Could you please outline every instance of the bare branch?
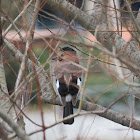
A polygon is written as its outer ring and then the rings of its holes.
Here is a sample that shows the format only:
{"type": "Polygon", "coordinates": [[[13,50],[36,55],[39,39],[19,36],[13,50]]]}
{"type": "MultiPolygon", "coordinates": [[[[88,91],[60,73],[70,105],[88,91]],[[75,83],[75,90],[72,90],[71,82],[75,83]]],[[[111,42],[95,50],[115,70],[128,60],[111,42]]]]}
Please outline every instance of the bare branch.
{"type": "Polygon", "coordinates": [[[32,17],[32,21],[27,35],[26,49],[25,50],[23,60],[21,64],[21,65],[17,79],[15,86],[15,92],[16,94],[17,86],[18,88],[20,81],[21,83],[21,79],[25,69],[27,56],[30,45],[31,44],[34,32],[32,31],[34,30],[37,17],[37,14],[39,10],[38,9],[39,5],[40,7],[40,2],[41,1],[37,0],[35,6],[34,13],[32,17]]]}
{"type": "Polygon", "coordinates": [[[97,23],[96,22],[96,17],[92,16],[90,16],[85,12],[76,7],[67,1],[63,0],[48,0],[47,3],[49,5],[54,8],[51,9],[54,10],[59,11],[61,9],[62,12],[66,12],[67,11],[70,20],[72,20],[75,16],[76,15],[77,15],[75,19],[75,21],[79,23],[82,26],[88,30],[90,30],[94,31],[96,27],[97,23]]]}
{"type": "Polygon", "coordinates": [[[29,140],[29,138],[25,133],[23,130],[23,129],[20,128],[14,121],[11,117],[4,113],[5,112],[0,111],[0,118],[4,119],[2,120],[4,121],[13,129],[18,137],[22,140],[29,140]]]}
{"type": "MultiPolygon", "coordinates": [[[[42,68],[44,67],[40,67],[36,65],[29,59],[27,61],[27,66],[32,72],[33,66],[34,65],[35,65],[39,79],[40,84],[41,88],[41,91],[43,95],[51,96],[49,95],[51,95],[50,91],[51,93],[51,89],[49,84],[47,80],[48,77],[44,69],[42,68]]],[[[16,55],[16,58],[20,61],[24,60],[23,59],[23,54],[9,41],[5,39],[4,40],[5,45],[6,45],[13,55],[15,57],[16,55]]],[[[16,90],[19,92],[17,93],[20,93],[20,89],[16,90]]],[[[21,88],[21,86],[18,87],[21,88]]]]}
{"type": "Polygon", "coordinates": [[[14,19],[13,24],[12,23],[11,23],[5,31],[3,36],[5,37],[6,35],[9,31],[13,25],[14,24],[16,23],[16,22],[22,15],[27,9],[29,7],[33,0],[30,0],[29,2],[24,8],[18,16],[14,19]]]}
{"type": "Polygon", "coordinates": [[[128,1],[126,0],[124,0],[126,4],[128,11],[133,23],[134,23],[135,26],[139,35],[140,35],[140,28],[135,18],[131,8],[128,1]]]}
{"type": "MultiPolygon", "coordinates": [[[[101,106],[97,104],[92,103],[87,101],[83,101],[82,106],[82,110],[89,111],[89,113],[92,113],[90,114],[94,113],[100,116],[115,122],[124,126],[126,126],[140,131],[140,121],[133,118],[133,119],[129,117],[126,116],[114,111],[101,106]]],[[[61,105],[61,104],[58,97],[54,98],[56,99],[51,98],[47,98],[43,96],[42,99],[46,103],[57,105],[61,105]]],[[[79,100],[76,106],[77,109],[79,106],[80,101],[79,100]]]]}
{"type": "Polygon", "coordinates": [[[0,137],[5,140],[8,140],[7,134],[6,131],[5,132],[3,125],[2,127],[2,123],[0,123],[0,137]]]}

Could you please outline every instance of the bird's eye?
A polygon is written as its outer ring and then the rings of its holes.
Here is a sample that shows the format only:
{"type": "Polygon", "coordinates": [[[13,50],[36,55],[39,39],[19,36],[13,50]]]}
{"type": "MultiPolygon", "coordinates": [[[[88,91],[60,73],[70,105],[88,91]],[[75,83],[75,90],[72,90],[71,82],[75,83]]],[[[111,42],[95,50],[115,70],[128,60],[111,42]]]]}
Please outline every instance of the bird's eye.
{"type": "Polygon", "coordinates": [[[61,58],[65,55],[63,54],[61,54],[59,58],[59,62],[60,61],[64,60],[61,58]]]}
{"type": "Polygon", "coordinates": [[[62,61],[62,59],[60,58],[57,60],[62,61]]]}

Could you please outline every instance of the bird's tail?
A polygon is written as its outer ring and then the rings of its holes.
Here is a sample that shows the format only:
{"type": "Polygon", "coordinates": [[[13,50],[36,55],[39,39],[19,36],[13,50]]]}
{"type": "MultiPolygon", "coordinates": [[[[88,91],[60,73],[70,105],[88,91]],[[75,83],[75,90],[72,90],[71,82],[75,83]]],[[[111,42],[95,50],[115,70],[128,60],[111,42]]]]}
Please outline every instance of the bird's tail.
{"type": "MultiPolygon", "coordinates": [[[[70,102],[66,102],[66,106],[64,107],[63,114],[63,118],[68,117],[68,116],[73,114],[73,108],[72,101],[68,101],[70,102]]],[[[70,124],[69,125],[73,124],[74,120],[74,118],[72,118],[67,120],[66,120],[62,123],[66,124],[70,124]]]]}

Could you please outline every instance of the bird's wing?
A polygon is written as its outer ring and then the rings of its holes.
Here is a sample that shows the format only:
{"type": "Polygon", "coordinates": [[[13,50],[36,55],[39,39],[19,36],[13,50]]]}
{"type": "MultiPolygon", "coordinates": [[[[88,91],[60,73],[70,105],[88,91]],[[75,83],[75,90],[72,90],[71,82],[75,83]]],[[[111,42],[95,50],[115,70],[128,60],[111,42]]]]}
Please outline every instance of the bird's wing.
{"type": "Polygon", "coordinates": [[[61,97],[59,93],[58,89],[60,85],[59,84],[59,80],[55,79],[57,78],[55,76],[53,79],[53,84],[54,90],[57,96],[58,94],[60,101],[64,107],[66,104],[65,97],[61,97]]]}
{"type": "Polygon", "coordinates": [[[82,79],[83,78],[77,78],[77,85],[79,86],[79,90],[77,94],[73,96],[72,97],[72,104],[75,106],[77,102],[81,91],[82,79]]]}
{"type": "Polygon", "coordinates": [[[64,75],[69,75],[70,74],[74,76],[74,75],[78,77],[78,78],[81,77],[83,71],[82,70],[79,66],[77,66],[70,62],[62,62],[64,63],[60,63],[59,65],[56,65],[54,73],[57,79],[61,78],[63,74],[64,75]]]}
{"type": "MultiPolygon", "coordinates": [[[[81,86],[82,80],[81,82],[82,69],[70,62],[62,62],[64,63],[59,63],[59,65],[56,65],[54,70],[55,80],[55,86],[54,84],[56,94],[59,96],[61,102],[65,107],[66,103],[65,97],[61,97],[58,91],[59,85],[59,79],[61,79],[64,75],[65,79],[63,80],[66,80],[65,82],[67,83],[67,78],[68,79],[69,79],[69,75],[76,76],[77,78],[77,84],[79,87],[79,89],[81,88],[81,86]]],[[[78,99],[78,97],[80,93],[80,90],[78,92],[78,94],[73,96],[72,98],[72,102],[74,106],[75,106],[78,99]]]]}

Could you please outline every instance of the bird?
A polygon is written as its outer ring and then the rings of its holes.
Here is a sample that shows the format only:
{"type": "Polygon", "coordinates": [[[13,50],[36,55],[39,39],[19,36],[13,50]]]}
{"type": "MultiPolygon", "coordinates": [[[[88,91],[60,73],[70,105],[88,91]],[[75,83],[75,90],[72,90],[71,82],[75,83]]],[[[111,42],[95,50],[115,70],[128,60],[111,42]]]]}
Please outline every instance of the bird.
{"type": "MultiPolygon", "coordinates": [[[[55,81],[53,85],[56,93],[59,97],[61,104],[62,102],[63,108],[63,118],[68,117],[68,116],[73,114],[73,108],[76,104],[78,100],[78,97],[80,93],[80,90],[82,82],[82,69],[79,65],[79,59],[77,53],[73,48],[69,47],[63,47],[59,52],[57,57],[53,57],[52,60],[56,60],[55,64],[54,65],[54,71],[55,81]]],[[[74,123],[74,118],[71,118],[62,122],[65,124],[69,124],[70,125],[74,123]]]]}

